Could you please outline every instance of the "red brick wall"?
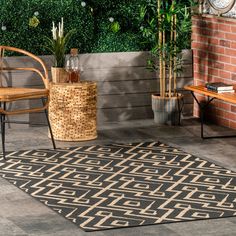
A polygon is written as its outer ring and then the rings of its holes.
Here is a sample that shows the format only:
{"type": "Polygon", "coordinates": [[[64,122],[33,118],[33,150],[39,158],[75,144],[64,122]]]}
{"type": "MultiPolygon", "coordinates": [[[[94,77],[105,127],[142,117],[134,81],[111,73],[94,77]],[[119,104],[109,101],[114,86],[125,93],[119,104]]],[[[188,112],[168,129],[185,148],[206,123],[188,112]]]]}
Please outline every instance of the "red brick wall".
{"type": "MultiPolygon", "coordinates": [[[[236,85],[236,19],[232,19],[208,15],[201,16],[193,16],[192,37],[192,46],[194,58],[194,84],[197,85],[203,84],[207,82],[221,81],[227,83],[236,85]]],[[[210,108],[211,112],[207,113],[211,115],[207,117],[218,124],[236,129],[236,106],[225,102],[215,101],[210,108]]],[[[196,103],[194,109],[194,115],[199,117],[199,113],[196,103]]],[[[203,102],[206,98],[202,96],[197,97],[203,102]]]]}

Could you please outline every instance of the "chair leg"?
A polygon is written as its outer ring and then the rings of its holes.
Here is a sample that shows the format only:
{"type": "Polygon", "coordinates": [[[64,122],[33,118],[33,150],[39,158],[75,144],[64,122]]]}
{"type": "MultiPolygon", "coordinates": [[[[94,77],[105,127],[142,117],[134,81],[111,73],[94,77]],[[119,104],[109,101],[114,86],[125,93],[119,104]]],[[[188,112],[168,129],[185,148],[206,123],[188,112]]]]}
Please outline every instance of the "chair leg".
{"type": "MultiPolygon", "coordinates": [[[[1,112],[0,119],[1,124],[2,124],[3,116],[2,118],[2,114],[1,112]]],[[[0,108],[2,108],[2,103],[0,103],[0,108]]],[[[0,128],[2,129],[2,127],[0,128]]],[[[2,132],[2,130],[0,131],[2,132]]]]}
{"type": "MultiPolygon", "coordinates": [[[[47,122],[50,134],[53,146],[54,149],[56,149],[55,141],[54,138],[50,123],[48,116],[48,113],[46,109],[44,110],[47,122]]],[[[42,100],[43,106],[45,103],[45,101],[43,97],[42,100]]]]}
{"type": "MultiPolygon", "coordinates": [[[[0,118],[1,122],[1,133],[2,145],[2,149],[3,157],[6,161],[5,152],[5,121],[6,115],[1,113],[1,120],[0,118]]],[[[6,108],[6,104],[4,101],[3,105],[4,111],[6,108]]]]}
{"type": "Polygon", "coordinates": [[[5,153],[5,115],[3,114],[1,114],[1,131],[2,145],[3,158],[6,160],[5,153]]]}

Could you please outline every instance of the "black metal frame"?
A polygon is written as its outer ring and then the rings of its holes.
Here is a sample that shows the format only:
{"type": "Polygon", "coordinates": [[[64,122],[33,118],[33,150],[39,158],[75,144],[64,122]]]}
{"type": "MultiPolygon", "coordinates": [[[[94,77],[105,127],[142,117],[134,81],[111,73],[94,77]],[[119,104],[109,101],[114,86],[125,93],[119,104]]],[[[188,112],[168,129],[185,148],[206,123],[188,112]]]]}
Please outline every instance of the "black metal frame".
{"type": "Polygon", "coordinates": [[[181,100],[182,102],[182,107],[180,104],[180,99],[178,99],[178,105],[179,119],[179,125],[181,125],[181,116],[184,106],[184,100],[183,96],[181,100]]]}
{"type": "Polygon", "coordinates": [[[204,133],[204,121],[205,111],[209,105],[213,100],[218,99],[215,97],[211,97],[211,99],[208,95],[208,99],[207,103],[203,104],[202,105],[196,97],[193,91],[191,91],[191,93],[194,99],[197,103],[199,107],[200,111],[201,130],[201,138],[203,139],[220,138],[231,138],[236,137],[236,133],[235,135],[226,135],[210,136],[205,136],[204,133]]]}
{"type": "MultiPolygon", "coordinates": [[[[3,158],[6,160],[5,142],[5,124],[7,123],[24,124],[29,124],[28,122],[18,121],[7,121],[6,119],[6,115],[2,113],[0,114],[1,128],[1,134],[2,146],[3,158]]],[[[44,109],[44,112],[46,117],[47,123],[49,130],[53,147],[55,150],[56,148],[55,142],[51,127],[50,122],[48,116],[48,114],[47,109],[44,109]]],[[[1,102],[0,105],[1,108],[3,104],[3,109],[6,110],[6,102],[1,102]]],[[[41,98],[43,106],[46,104],[45,98],[41,98]]],[[[43,125],[41,124],[34,124],[37,125],[43,125]]]]}

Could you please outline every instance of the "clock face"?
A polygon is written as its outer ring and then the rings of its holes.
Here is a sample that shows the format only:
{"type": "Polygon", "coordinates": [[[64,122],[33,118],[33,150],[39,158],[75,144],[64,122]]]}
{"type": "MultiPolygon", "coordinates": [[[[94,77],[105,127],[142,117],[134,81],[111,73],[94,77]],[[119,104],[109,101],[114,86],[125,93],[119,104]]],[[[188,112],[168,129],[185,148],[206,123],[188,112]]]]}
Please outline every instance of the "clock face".
{"type": "Polygon", "coordinates": [[[208,0],[208,2],[213,9],[218,13],[221,14],[226,13],[231,10],[234,5],[236,1],[236,0],[208,0]]]}

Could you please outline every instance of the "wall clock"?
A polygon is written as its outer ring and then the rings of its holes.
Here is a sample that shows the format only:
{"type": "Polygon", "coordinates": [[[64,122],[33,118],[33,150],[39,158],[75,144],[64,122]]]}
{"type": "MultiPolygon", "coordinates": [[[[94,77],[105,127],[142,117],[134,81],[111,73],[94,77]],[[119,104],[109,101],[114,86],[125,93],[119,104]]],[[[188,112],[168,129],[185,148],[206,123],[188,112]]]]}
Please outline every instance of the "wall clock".
{"type": "Polygon", "coordinates": [[[231,10],[234,5],[236,1],[236,0],[207,0],[207,1],[213,10],[219,15],[226,13],[231,10]]]}

